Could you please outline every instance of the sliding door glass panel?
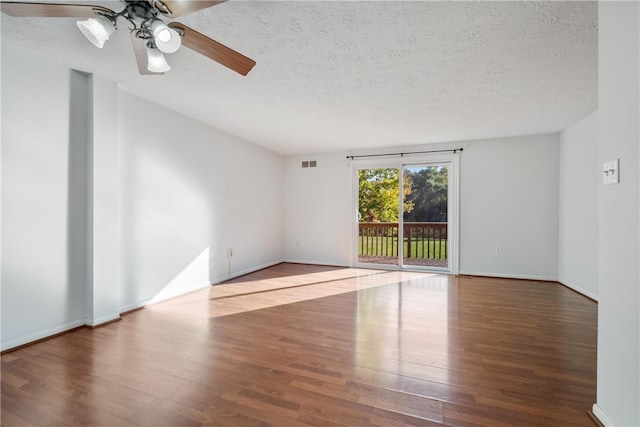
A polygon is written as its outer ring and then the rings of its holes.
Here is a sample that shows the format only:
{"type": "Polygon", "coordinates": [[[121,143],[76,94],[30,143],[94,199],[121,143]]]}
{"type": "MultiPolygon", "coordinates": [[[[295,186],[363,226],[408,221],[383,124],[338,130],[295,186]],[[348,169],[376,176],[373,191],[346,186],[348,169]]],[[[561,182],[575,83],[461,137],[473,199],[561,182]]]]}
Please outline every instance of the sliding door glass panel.
{"type": "Polygon", "coordinates": [[[399,183],[400,175],[400,168],[367,168],[358,170],[358,262],[370,264],[395,265],[399,264],[398,232],[399,220],[400,187],[399,183]]]}
{"type": "Polygon", "coordinates": [[[401,225],[403,231],[402,260],[402,266],[433,268],[448,268],[448,216],[449,172],[446,164],[432,164],[430,165],[412,165],[403,167],[403,213],[401,225]]]}

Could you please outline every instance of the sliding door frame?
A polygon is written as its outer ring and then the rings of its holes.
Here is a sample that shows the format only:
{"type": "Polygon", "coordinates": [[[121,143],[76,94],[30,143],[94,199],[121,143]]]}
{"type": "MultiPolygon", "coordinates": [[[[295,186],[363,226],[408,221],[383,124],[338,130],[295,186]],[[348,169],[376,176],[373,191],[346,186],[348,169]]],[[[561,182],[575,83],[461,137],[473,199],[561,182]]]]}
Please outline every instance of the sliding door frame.
{"type": "MultiPolygon", "coordinates": [[[[351,213],[352,235],[350,248],[351,258],[351,266],[358,267],[391,270],[411,270],[428,271],[451,274],[458,274],[459,270],[459,163],[460,154],[456,153],[441,153],[414,155],[407,155],[400,157],[390,157],[355,159],[349,161],[352,171],[352,200],[351,213]],[[358,262],[359,202],[359,185],[358,169],[387,168],[399,168],[399,206],[403,207],[403,175],[405,166],[425,166],[446,164],[449,168],[448,173],[448,268],[426,268],[407,265],[403,265],[404,253],[399,249],[398,264],[391,265],[364,263],[358,262]]],[[[404,236],[403,226],[398,226],[398,247],[403,242],[404,236]]],[[[403,224],[402,213],[399,212],[399,224],[403,224]]]]}

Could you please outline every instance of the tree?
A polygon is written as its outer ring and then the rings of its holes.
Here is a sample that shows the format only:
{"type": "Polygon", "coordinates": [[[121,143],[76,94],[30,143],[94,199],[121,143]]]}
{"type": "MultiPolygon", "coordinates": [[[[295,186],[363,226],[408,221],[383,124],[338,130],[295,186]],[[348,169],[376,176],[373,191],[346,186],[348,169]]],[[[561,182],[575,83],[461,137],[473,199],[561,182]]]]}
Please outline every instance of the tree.
{"type": "MultiPolygon", "coordinates": [[[[377,169],[363,169],[359,170],[359,206],[360,222],[398,222],[399,194],[399,170],[394,168],[379,168],[377,169]]],[[[407,200],[407,196],[412,193],[412,184],[411,177],[405,174],[403,182],[403,193],[405,201],[403,205],[404,212],[411,212],[414,207],[413,201],[407,200]]]]}
{"type": "Polygon", "coordinates": [[[413,191],[407,195],[407,200],[415,205],[413,210],[404,214],[403,219],[409,222],[447,222],[448,194],[448,170],[446,166],[430,166],[412,169],[410,168],[405,169],[405,175],[411,178],[413,185],[413,191]]]}

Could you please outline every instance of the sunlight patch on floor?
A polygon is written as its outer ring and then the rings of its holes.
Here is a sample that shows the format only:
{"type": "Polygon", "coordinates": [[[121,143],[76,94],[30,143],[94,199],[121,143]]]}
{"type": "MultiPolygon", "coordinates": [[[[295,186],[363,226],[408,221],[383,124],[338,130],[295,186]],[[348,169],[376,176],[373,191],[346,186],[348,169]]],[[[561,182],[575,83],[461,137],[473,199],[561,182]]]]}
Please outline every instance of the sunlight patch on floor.
{"type": "Polygon", "coordinates": [[[149,307],[148,309],[171,315],[179,316],[181,320],[199,323],[206,322],[210,319],[255,310],[299,302],[376,287],[438,276],[437,274],[418,272],[390,271],[350,268],[342,268],[310,273],[289,275],[283,274],[277,277],[251,280],[251,274],[230,283],[218,285],[149,307]]]}

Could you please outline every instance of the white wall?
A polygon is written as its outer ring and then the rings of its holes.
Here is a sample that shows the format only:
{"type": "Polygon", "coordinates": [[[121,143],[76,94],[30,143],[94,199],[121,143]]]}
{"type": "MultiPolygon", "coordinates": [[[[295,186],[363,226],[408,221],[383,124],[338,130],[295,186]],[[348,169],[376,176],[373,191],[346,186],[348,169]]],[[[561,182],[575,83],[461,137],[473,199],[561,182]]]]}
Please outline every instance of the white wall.
{"type": "MultiPolygon", "coordinates": [[[[558,186],[558,138],[554,134],[467,142],[440,146],[411,147],[408,151],[427,149],[463,147],[464,151],[460,156],[460,273],[550,279],[557,278],[558,186]],[[502,246],[502,256],[495,256],[495,246],[502,246]]],[[[352,221],[356,209],[352,205],[352,176],[345,153],[287,157],[285,167],[285,260],[343,265],[351,264],[352,221]],[[318,168],[301,168],[302,160],[318,160],[318,168]]]]}
{"type": "Polygon", "coordinates": [[[306,156],[292,156],[286,158],[284,169],[284,258],[289,261],[346,266],[350,265],[350,253],[352,234],[352,227],[350,211],[352,203],[351,171],[345,152],[306,156]],[[317,160],[317,168],[301,168],[301,161],[317,160]]]}
{"type": "Polygon", "coordinates": [[[598,173],[598,114],[595,112],[560,133],[559,184],[559,263],[558,278],[560,282],[596,300],[598,291],[598,186],[600,177],[598,173]]]}
{"type": "Polygon", "coordinates": [[[556,280],[557,276],[558,248],[557,244],[558,222],[558,139],[556,135],[538,135],[532,136],[486,140],[462,145],[465,149],[460,158],[461,167],[460,210],[460,273],[471,274],[556,280]],[[496,255],[496,246],[502,249],[502,255],[496,255]]]}
{"type": "Polygon", "coordinates": [[[119,201],[120,237],[120,307],[126,310],[160,298],[164,298],[248,271],[278,262],[282,259],[282,176],[283,162],[280,156],[122,91],[120,95],[120,197],[119,201]],[[229,247],[235,251],[231,260],[226,254],[229,247]]]}
{"type": "Polygon", "coordinates": [[[599,186],[598,236],[599,260],[598,355],[597,400],[594,411],[607,425],[628,426],[640,426],[640,206],[640,149],[640,2],[599,2],[599,114],[598,176],[603,162],[620,158],[620,181],[618,185],[599,186]]]}
{"type": "Polygon", "coordinates": [[[91,103],[90,136],[88,155],[88,188],[89,208],[87,214],[88,249],[86,315],[86,324],[94,326],[119,318],[118,295],[117,281],[118,275],[118,219],[117,215],[118,197],[118,106],[118,91],[117,84],[97,76],[90,76],[90,99],[91,103]]]}
{"type": "Polygon", "coordinates": [[[86,205],[86,194],[70,178],[85,175],[76,167],[77,153],[69,148],[75,147],[74,135],[83,134],[83,130],[73,129],[77,119],[71,114],[70,103],[72,76],[71,70],[34,59],[3,43],[2,48],[2,247],[2,349],[22,344],[84,323],[84,237],[84,224],[75,221],[72,213],[86,205]]]}
{"type": "Polygon", "coordinates": [[[171,297],[225,278],[275,263],[282,259],[283,157],[121,91],[115,83],[44,62],[16,49],[2,41],[2,281],[1,346],[4,350],[84,324],[94,325],[118,317],[119,311],[141,306],[150,301],[171,297]],[[225,251],[233,247],[235,256],[229,261],[225,251]]]}

